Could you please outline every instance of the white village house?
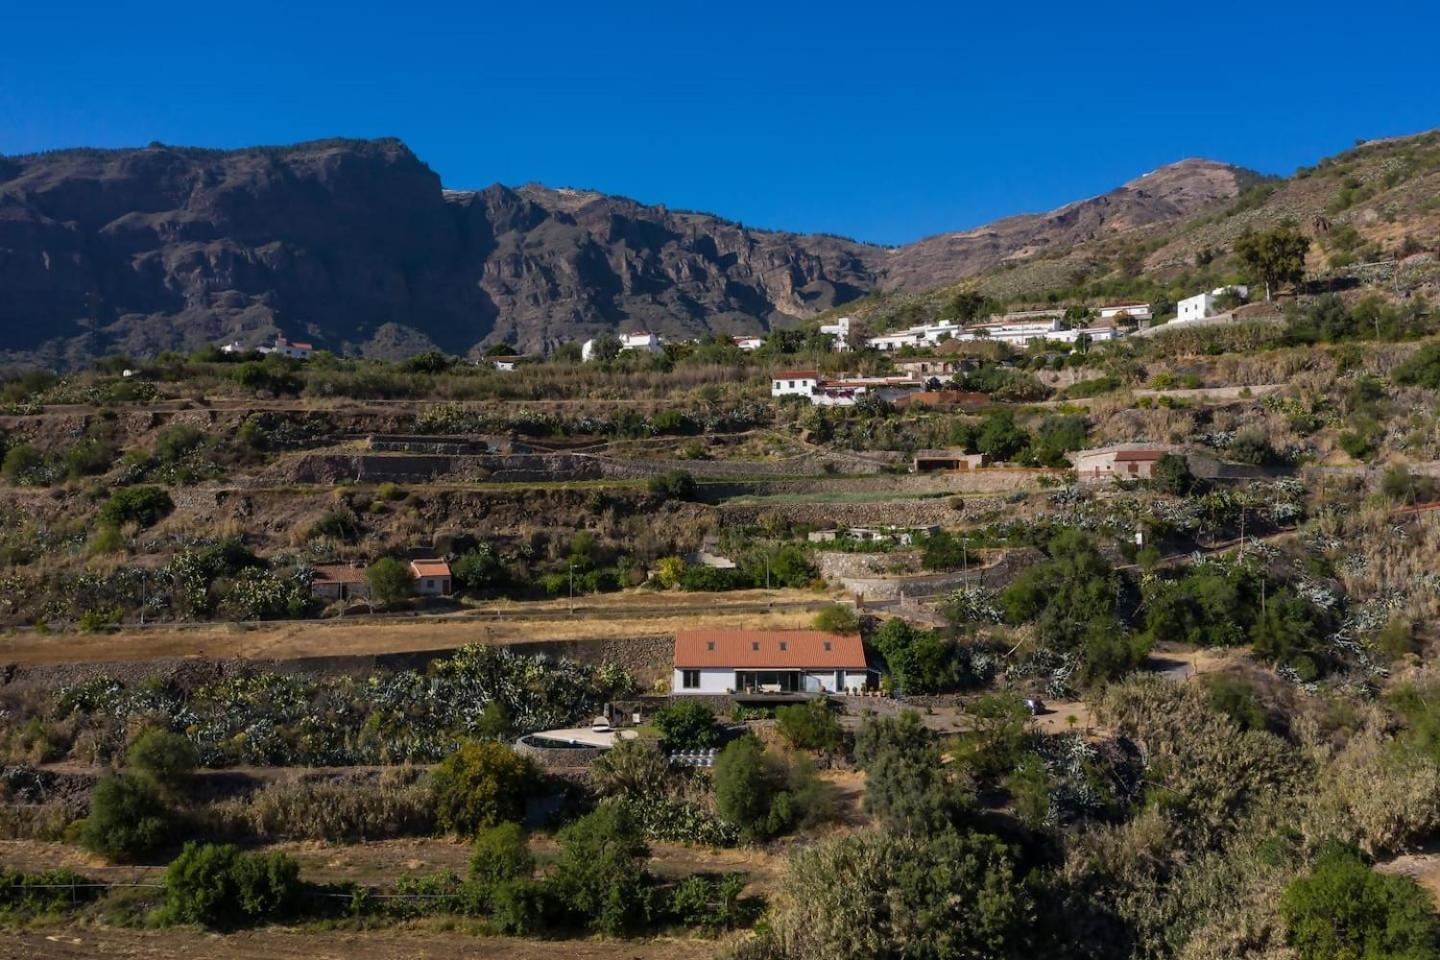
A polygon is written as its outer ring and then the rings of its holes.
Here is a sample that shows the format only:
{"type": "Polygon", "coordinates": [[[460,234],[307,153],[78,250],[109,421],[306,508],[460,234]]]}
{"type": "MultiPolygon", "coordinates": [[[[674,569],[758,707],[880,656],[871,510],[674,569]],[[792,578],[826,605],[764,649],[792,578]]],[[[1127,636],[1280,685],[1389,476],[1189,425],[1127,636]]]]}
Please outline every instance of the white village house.
{"type": "Polygon", "coordinates": [[[810,397],[815,394],[820,380],[818,370],[780,370],[772,374],[771,396],[776,397],[796,395],[810,397]]]}
{"type": "MultiPolygon", "coordinates": [[[[620,351],[638,350],[650,353],[660,353],[663,348],[663,342],[658,335],[646,332],[619,333],[620,351]]],[[[581,349],[583,362],[588,362],[594,359],[594,354],[596,339],[592,338],[584,342],[581,349]]]]}
{"type": "Polygon", "coordinates": [[[730,339],[734,345],[743,351],[749,352],[757,350],[764,346],[766,338],[759,336],[735,336],[730,339]]]}
{"type": "Polygon", "coordinates": [[[813,694],[830,693],[872,686],[874,672],[868,667],[860,634],[834,634],[813,630],[695,630],[678,632],[675,638],[671,695],[786,694],[813,694]]]}
{"type": "Polygon", "coordinates": [[[845,352],[851,349],[849,338],[852,320],[849,316],[838,318],[834,324],[821,324],[818,329],[819,334],[826,334],[835,337],[831,348],[836,352],[845,352]]]}
{"type": "Polygon", "coordinates": [[[1234,294],[1243,300],[1249,297],[1248,285],[1231,285],[1216,288],[1210,291],[1180,300],[1177,305],[1177,316],[1173,322],[1184,322],[1208,318],[1216,313],[1215,305],[1216,301],[1227,294],[1234,294]]]}

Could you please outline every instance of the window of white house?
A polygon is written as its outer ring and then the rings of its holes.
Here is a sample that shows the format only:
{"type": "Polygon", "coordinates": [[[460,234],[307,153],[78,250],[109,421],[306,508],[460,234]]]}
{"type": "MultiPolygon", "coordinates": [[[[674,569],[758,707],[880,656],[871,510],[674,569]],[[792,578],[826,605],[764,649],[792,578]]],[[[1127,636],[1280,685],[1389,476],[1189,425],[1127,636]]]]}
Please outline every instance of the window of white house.
{"type": "Polygon", "coordinates": [[[427,578],[425,581],[425,589],[434,589],[434,579],[427,578]]]}
{"type": "Polygon", "coordinates": [[[700,670],[682,670],[682,688],[687,689],[698,689],[700,686],[700,670]]]}

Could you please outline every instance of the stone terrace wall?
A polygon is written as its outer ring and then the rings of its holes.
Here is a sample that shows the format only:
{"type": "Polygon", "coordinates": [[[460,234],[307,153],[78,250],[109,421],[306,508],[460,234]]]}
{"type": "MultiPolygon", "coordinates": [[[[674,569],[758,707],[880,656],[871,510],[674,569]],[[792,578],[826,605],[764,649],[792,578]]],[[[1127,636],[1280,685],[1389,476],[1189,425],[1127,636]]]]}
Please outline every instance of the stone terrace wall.
{"type": "MultiPolygon", "coordinates": [[[[744,524],[756,522],[762,515],[778,514],[793,523],[813,525],[818,528],[827,528],[839,525],[853,527],[954,525],[964,515],[946,498],[866,502],[750,503],[722,504],[716,508],[725,524],[744,524]]],[[[965,505],[967,511],[977,504],[967,497],[965,505]]]]}

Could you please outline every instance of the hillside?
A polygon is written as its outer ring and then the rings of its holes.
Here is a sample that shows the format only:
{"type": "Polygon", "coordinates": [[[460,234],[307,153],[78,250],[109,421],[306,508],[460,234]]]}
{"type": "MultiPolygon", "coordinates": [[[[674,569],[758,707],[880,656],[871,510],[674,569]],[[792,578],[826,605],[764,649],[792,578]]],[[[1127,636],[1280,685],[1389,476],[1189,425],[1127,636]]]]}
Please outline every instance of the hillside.
{"type": "Polygon", "coordinates": [[[1154,224],[1172,223],[1188,215],[1238,197],[1246,187],[1262,179],[1251,171],[1208,160],[1187,159],[1145,174],[1105,194],[1066,205],[1048,213],[1014,216],[968,231],[930,237],[896,250],[886,265],[886,289],[907,293],[951,283],[1006,263],[1022,261],[1154,224]]]}
{"type": "MultiPolygon", "coordinates": [[[[1082,301],[1142,297],[1164,304],[1220,283],[1246,279],[1231,255],[1231,244],[1243,231],[1294,222],[1312,241],[1306,272],[1323,286],[1388,279],[1401,292],[1434,294],[1440,279],[1435,265],[1440,243],[1440,131],[1362,144],[1282,179],[1238,178],[1239,193],[1170,217],[1126,224],[1126,229],[1097,230],[1072,243],[1054,243],[1021,256],[990,256],[990,266],[965,278],[913,284],[876,297],[856,311],[877,328],[940,314],[955,289],[972,289],[1008,304],[1025,304],[1053,299],[1082,301]],[[1364,269],[1363,263],[1392,260],[1397,264],[1364,269]]],[[[906,257],[914,246],[896,255],[906,257]]]]}

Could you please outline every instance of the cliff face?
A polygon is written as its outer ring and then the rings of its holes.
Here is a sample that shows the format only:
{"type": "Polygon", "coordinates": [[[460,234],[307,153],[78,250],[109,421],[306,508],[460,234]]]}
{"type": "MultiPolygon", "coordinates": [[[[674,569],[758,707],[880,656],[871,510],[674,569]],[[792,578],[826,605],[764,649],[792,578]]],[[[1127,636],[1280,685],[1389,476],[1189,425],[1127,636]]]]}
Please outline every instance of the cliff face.
{"type": "Polygon", "coordinates": [[[866,260],[876,249],[839,240],[754,231],[712,217],[672,212],[602,195],[497,186],[475,193],[445,192],[435,174],[397,141],[327,141],[285,148],[211,151],[154,146],[139,150],[70,151],[0,161],[0,350],[74,359],[94,352],[187,349],[235,337],[257,341],[276,329],[339,350],[385,355],[435,347],[460,354],[500,337],[532,350],[616,326],[650,326],[667,333],[754,328],[783,317],[806,317],[860,295],[877,281],[866,260]]]}
{"type": "Polygon", "coordinates": [[[476,192],[445,191],[434,173],[397,140],[316,142],[288,147],[217,151],[159,146],[127,150],[78,150],[0,159],[0,351],[61,363],[112,352],[142,354],[238,339],[254,343],[277,331],[342,352],[391,357],[436,348],[463,355],[502,338],[527,351],[621,327],[674,335],[750,331],[817,314],[878,289],[918,290],[965,278],[1008,259],[1184,213],[1239,191],[1235,168],[1200,161],[1175,165],[1100,197],[1045,214],[1011,218],[978,230],[928,239],[895,251],[831,237],[754,230],[717,218],[584,191],[495,186],[476,192]]]}

